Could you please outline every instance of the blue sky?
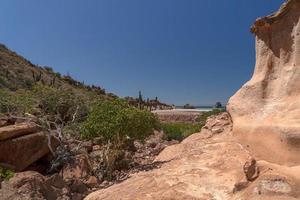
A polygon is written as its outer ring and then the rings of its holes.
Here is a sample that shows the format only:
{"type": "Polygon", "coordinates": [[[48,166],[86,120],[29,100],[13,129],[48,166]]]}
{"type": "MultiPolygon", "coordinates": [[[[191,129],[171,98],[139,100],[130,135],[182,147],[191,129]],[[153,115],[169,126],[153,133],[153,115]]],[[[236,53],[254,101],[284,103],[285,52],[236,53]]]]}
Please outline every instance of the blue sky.
{"type": "Polygon", "coordinates": [[[233,95],[238,88],[251,77],[255,62],[254,39],[248,29],[257,17],[269,14],[278,9],[284,0],[50,0],[46,1],[36,0],[0,0],[0,42],[22,55],[36,64],[43,66],[49,66],[64,74],[69,73],[75,78],[86,83],[99,85],[109,91],[121,96],[137,96],[140,89],[146,97],[153,97],[158,96],[162,101],[179,105],[187,103],[200,105],[213,104],[217,101],[227,102],[228,98],[233,95]]]}

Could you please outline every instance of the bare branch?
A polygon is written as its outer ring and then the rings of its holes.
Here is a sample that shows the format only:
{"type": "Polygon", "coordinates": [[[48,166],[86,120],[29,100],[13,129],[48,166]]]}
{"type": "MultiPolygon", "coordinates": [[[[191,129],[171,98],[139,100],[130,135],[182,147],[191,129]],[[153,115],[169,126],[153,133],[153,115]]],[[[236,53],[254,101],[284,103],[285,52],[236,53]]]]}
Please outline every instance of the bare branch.
{"type": "Polygon", "coordinates": [[[76,108],[76,109],[72,117],[72,121],[70,122],[74,122],[76,119],[76,118],[79,108],[79,104],[76,108]]]}

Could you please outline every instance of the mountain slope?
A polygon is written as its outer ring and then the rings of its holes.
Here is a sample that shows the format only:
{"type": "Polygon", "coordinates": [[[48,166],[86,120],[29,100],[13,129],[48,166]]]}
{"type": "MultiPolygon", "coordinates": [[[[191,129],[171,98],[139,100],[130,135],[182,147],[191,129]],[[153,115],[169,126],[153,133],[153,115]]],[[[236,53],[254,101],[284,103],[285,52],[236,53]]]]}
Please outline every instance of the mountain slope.
{"type": "Polygon", "coordinates": [[[117,97],[112,94],[106,94],[105,90],[99,87],[93,86],[88,86],[80,82],[75,80],[69,76],[63,76],[58,73],[54,72],[51,67],[41,67],[33,64],[29,61],[16,53],[12,51],[2,44],[0,44],[0,88],[6,88],[10,90],[14,91],[18,89],[30,89],[34,84],[39,83],[50,86],[61,87],[68,87],[78,91],[85,92],[92,92],[99,95],[102,95],[103,97],[112,98],[117,97]]]}

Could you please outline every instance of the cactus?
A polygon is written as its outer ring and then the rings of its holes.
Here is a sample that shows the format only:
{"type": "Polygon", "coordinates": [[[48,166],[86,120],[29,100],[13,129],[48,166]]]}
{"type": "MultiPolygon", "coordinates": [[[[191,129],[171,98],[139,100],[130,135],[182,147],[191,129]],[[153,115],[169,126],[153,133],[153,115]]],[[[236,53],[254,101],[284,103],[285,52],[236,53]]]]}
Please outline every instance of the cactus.
{"type": "Polygon", "coordinates": [[[139,91],[138,104],[140,110],[141,108],[142,110],[143,106],[142,103],[143,105],[143,100],[142,93],[143,92],[139,91]]]}
{"type": "Polygon", "coordinates": [[[35,73],[32,69],[31,73],[32,71],[32,77],[35,82],[36,80],[35,73]]]}

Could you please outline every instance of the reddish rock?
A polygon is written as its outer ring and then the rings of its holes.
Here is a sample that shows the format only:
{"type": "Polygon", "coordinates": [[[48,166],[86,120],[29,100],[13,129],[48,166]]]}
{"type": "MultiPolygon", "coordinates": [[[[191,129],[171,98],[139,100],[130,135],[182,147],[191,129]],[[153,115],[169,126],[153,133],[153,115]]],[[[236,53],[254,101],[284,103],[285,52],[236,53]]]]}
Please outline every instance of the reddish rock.
{"type": "Polygon", "coordinates": [[[28,200],[32,199],[37,200],[45,200],[68,199],[65,193],[65,186],[63,182],[62,183],[62,179],[55,175],[49,178],[45,177],[39,173],[31,171],[16,173],[14,177],[9,180],[2,183],[2,187],[0,191],[0,200],[28,200]]]}
{"type": "Polygon", "coordinates": [[[83,182],[86,183],[84,184],[91,188],[97,187],[99,183],[98,179],[94,176],[90,176],[92,177],[89,177],[87,181],[83,182]]]}
{"type": "Polygon", "coordinates": [[[93,143],[90,141],[86,141],[84,143],[83,141],[82,147],[83,145],[83,149],[84,147],[87,152],[88,153],[89,153],[93,151],[93,143]]]}
{"type": "Polygon", "coordinates": [[[30,133],[36,132],[40,129],[39,128],[35,123],[21,123],[19,124],[2,127],[0,129],[0,141],[2,140],[6,140],[10,138],[14,138],[19,136],[26,135],[30,133]]]}
{"type": "MultiPolygon", "coordinates": [[[[39,133],[35,133],[28,135],[22,136],[17,138],[9,139],[11,140],[0,141],[0,161],[1,165],[10,166],[8,167],[12,168],[17,171],[20,171],[28,167],[28,166],[47,154],[49,153],[48,142],[48,138],[46,133],[42,132],[37,132],[39,133]]],[[[51,142],[53,150],[58,145],[58,141],[52,136],[51,142]]]]}
{"type": "Polygon", "coordinates": [[[68,181],[78,179],[82,179],[86,178],[90,175],[91,171],[91,167],[90,162],[87,155],[80,154],[82,155],[76,155],[75,159],[66,165],[64,167],[62,171],[62,175],[65,181],[68,181]]]}
{"type": "Polygon", "coordinates": [[[260,172],[259,167],[258,167],[255,159],[251,158],[245,163],[245,164],[243,168],[245,175],[248,181],[253,181],[259,177],[260,172]]]}

